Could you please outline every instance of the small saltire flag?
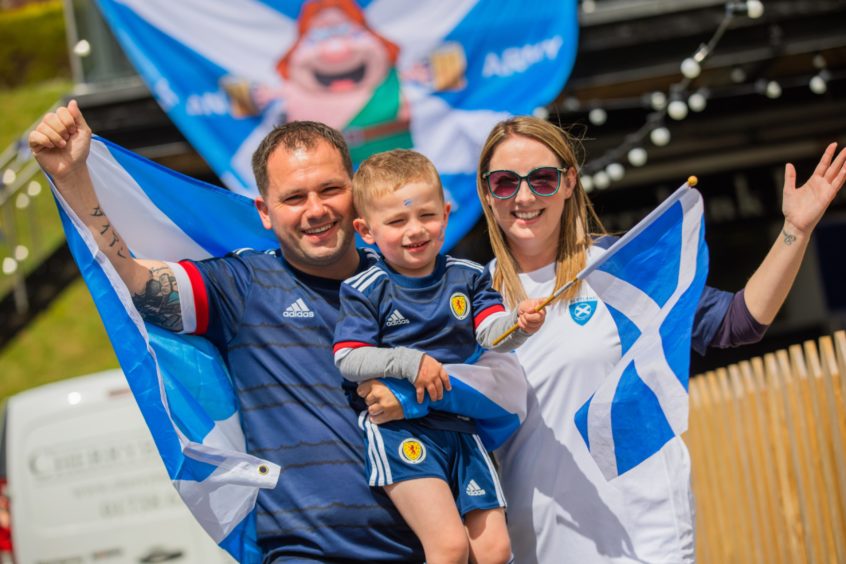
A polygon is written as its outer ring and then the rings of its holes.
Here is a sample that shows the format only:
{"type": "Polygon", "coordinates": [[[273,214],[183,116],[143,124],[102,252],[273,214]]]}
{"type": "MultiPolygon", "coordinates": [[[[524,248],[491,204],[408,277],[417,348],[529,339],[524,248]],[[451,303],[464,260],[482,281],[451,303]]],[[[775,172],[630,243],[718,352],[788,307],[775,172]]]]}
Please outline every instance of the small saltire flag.
{"type": "Polygon", "coordinates": [[[685,184],[577,276],[587,282],[606,305],[616,323],[621,343],[621,359],[575,416],[576,425],[604,476],[609,479],[624,473],[660,450],[664,443],[686,431],[688,422],[688,387],[691,337],[694,315],[707,277],[708,254],[704,236],[703,205],[699,192],[685,184]]]}
{"type": "MultiPolygon", "coordinates": [[[[99,311],[119,361],[174,486],[197,520],[218,544],[240,562],[260,562],[261,556],[256,544],[254,507],[259,488],[273,488],[280,476],[279,466],[247,454],[235,396],[227,371],[216,349],[203,338],[172,333],[141,321],[127,289],[106,257],[100,252],[89,231],[54,189],[68,244],[99,311]]],[[[97,137],[92,140],[88,163],[101,205],[134,257],[177,261],[184,258],[201,259],[222,255],[238,247],[271,248],[277,246],[272,234],[263,229],[251,200],[178,174],[97,137]]]]}
{"type": "MultiPolygon", "coordinates": [[[[261,562],[261,554],[257,547],[254,509],[259,488],[273,488],[284,475],[284,468],[246,453],[244,436],[240,424],[237,399],[227,369],[217,349],[202,337],[175,334],[141,320],[127,289],[107,258],[100,252],[90,232],[54,189],[68,244],[96,304],[119,361],[168,472],[180,496],[210,536],[240,562],[261,562]]],[[[279,248],[273,233],[264,229],[251,199],[176,173],[107,141],[94,136],[87,163],[100,204],[133,256],[174,262],[184,259],[202,260],[242,248],[264,249],[279,248]]],[[[451,370],[453,389],[448,401],[438,402],[431,407],[479,418],[480,434],[487,444],[498,445],[516,428],[525,417],[525,379],[513,353],[495,358],[486,356],[451,370]],[[510,363],[517,378],[497,378],[510,363]]],[[[411,417],[418,416],[414,388],[407,382],[386,378],[411,417]]]]}
{"type": "Polygon", "coordinates": [[[444,368],[450,376],[452,391],[445,394],[441,400],[431,401],[427,394],[422,403],[417,403],[415,387],[407,381],[389,378],[383,380],[400,402],[406,420],[426,416],[432,409],[460,414],[476,420],[477,433],[487,451],[498,449],[518,428],[526,418],[528,385],[523,369],[514,353],[501,353],[479,349],[474,357],[460,364],[445,364],[444,368]]]}

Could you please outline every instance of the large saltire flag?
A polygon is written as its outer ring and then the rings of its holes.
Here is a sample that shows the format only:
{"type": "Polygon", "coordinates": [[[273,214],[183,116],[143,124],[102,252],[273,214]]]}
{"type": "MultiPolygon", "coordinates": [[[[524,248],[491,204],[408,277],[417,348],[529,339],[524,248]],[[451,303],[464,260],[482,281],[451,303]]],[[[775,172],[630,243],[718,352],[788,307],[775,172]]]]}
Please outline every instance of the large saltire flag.
{"type": "MultiPolygon", "coordinates": [[[[176,490],[202,526],[220,546],[241,562],[261,562],[256,540],[254,508],[259,488],[273,488],[280,475],[279,466],[247,454],[235,396],[227,371],[215,347],[200,337],[175,334],[143,322],[132,303],[130,293],[106,257],[99,250],[87,228],[54,190],[68,243],[101,316],[121,366],[176,490]]],[[[92,140],[88,163],[100,204],[135,257],[177,261],[187,257],[196,260],[223,255],[237,247],[272,248],[277,244],[271,233],[263,229],[252,201],[221,188],[207,185],[171,171],[97,137],[92,140]]]]}
{"type": "Polygon", "coordinates": [[[517,0],[229,0],[97,0],[100,8],[127,54],[162,107],[229,189],[252,197],[256,193],[249,162],[254,149],[274,124],[299,119],[322,121],[344,132],[355,163],[375,152],[396,148],[417,148],[436,164],[454,212],[445,238],[448,250],[478,221],[482,211],[475,193],[475,173],[481,145],[494,124],[514,114],[528,114],[552,101],[562,89],[573,66],[578,37],[576,0],[527,3],[517,0]]]}
{"type": "Polygon", "coordinates": [[[624,473],[660,450],[664,443],[686,431],[688,422],[688,387],[691,337],[694,315],[707,278],[708,252],[704,237],[703,202],[698,191],[685,184],[577,276],[587,282],[606,305],[616,324],[623,356],[575,416],[576,425],[604,476],[609,479],[624,473]]]}
{"type": "MultiPolygon", "coordinates": [[[[247,453],[238,411],[238,402],[225,365],[217,349],[202,337],[176,334],[144,322],[136,310],[126,287],[87,229],[54,189],[68,244],[96,304],[119,361],[171,479],[180,496],[210,536],[240,562],[259,562],[262,558],[256,544],[255,504],[259,488],[272,488],[285,477],[285,469],[247,453]]],[[[263,228],[252,199],[179,174],[96,136],[92,140],[87,164],[102,208],[134,257],[176,262],[183,259],[202,260],[242,248],[264,249],[279,248],[273,233],[263,228]]],[[[515,356],[490,354],[467,365],[458,365],[450,372],[453,377],[453,393],[432,406],[477,417],[481,438],[491,445],[499,445],[525,417],[526,382],[515,356]]],[[[411,411],[415,390],[407,381],[388,379],[411,417],[423,415],[411,411]]]]}

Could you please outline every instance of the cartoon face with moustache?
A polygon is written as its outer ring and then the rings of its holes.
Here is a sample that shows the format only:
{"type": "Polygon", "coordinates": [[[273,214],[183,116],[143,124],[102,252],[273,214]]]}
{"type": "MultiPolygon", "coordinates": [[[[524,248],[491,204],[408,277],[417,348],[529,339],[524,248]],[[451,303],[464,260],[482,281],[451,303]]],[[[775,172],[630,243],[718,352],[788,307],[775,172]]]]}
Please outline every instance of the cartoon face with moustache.
{"type": "MultiPolygon", "coordinates": [[[[410,131],[411,114],[408,102],[403,95],[400,72],[397,67],[399,47],[370,28],[361,9],[354,0],[306,0],[297,21],[297,38],[275,67],[281,81],[278,85],[256,84],[235,76],[225,76],[220,83],[230,98],[232,116],[236,118],[261,117],[261,123],[235,156],[248,171],[249,157],[261,138],[276,124],[298,120],[311,120],[323,122],[341,131],[348,142],[353,162],[360,162],[374,153],[397,148],[412,148],[413,142],[410,131]]],[[[402,79],[438,91],[463,89],[466,64],[463,49],[456,43],[446,43],[424,60],[408,67],[402,74],[402,79]]]]}
{"type": "Polygon", "coordinates": [[[299,29],[298,39],[277,65],[277,69],[284,82],[284,98],[288,121],[303,119],[321,121],[341,130],[366,127],[398,120],[403,109],[399,81],[395,67],[399,49],[396,45],[379,35],[368,27],[361,9],[351,0],[313,0],[305,3],[298,21],[299,29]]]}

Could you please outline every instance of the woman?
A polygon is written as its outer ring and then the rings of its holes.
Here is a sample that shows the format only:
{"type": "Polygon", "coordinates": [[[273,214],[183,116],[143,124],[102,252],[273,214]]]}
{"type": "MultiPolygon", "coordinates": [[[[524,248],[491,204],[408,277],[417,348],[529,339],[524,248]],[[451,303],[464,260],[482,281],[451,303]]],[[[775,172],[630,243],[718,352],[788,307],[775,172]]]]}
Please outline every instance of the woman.
{"type": "MultiPolygon", "coordinates": [[[[679,437],[672,440],[658,453],[613,481],[605,481],[574,425],[574,415],[621,356],[616,327],[609,313],[586,283],[569,290],[548,308],[544,328],[516,352],[529,378],[529,413],[523,427],[498,452],[516,563],[683,562],[694,561],[694,526],[688,451],[679,437]]],[[[492,264],[494,285],[512,306],[524,299],[548,296],[608,246],[609,237],[594,238],[603,231],[580,183],[572,138],[548,122],[530,117],[517,117],[498,124],[491,132],[481,154],[477,183],[496,259],[492,264]]],[[[783,302],[799,268],[813,228],[846,179],[846,149],[832,162],[836,146],[830,145],[810,180],[800,189],[795,189],[795,170],[789,163],[786,168],[783,211],[786,219],[782,233],[743,291],[733,294],[706,288],[695,320],[693,345],[701,354],[707,346],[725,347],[759,340],[783,302]]]]}

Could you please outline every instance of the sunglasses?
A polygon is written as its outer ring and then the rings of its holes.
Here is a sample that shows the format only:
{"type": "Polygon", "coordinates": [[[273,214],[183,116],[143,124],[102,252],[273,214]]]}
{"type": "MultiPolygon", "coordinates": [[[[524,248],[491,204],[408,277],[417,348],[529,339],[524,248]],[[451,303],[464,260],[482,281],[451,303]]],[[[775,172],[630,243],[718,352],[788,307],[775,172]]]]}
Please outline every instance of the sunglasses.
{"type": "Polygon", "coordinates": [[[496,198],[505,200],[513,197],[518,193],[522,180],[526,181],[531,191],[537,196],[546,197],[555,195],[559,190],[562,172],[566,172],[567,168],[560,168],[547,166],[534,169],[524,176],[510,170],[495,170],[483,174],[483,178],[486,182],[490,193],[496,198]]]}

